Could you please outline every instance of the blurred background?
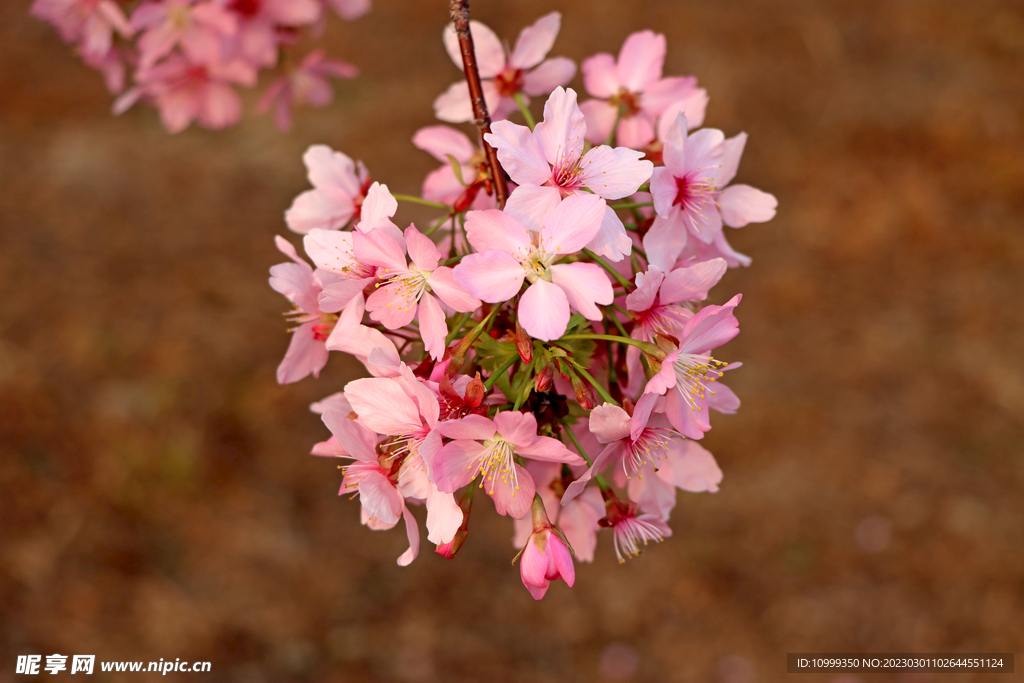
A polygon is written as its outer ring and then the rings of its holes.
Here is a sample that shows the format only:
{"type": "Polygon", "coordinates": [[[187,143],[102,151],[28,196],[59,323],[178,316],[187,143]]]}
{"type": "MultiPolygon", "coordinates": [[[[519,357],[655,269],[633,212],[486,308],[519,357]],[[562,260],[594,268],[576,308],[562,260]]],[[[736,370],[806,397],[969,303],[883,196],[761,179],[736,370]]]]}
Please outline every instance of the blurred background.
{"type": "MultiPolygon", "coordinates": [[[[320,379],[279,387],[273,373],[287,345],[284,299],[267,287],[267,269],[282,260],[271,238],[288,233],[281,214],[308,185],[300,156],[308,145],[322,142],[361,160],[394,191],[414,194],[435,161],[409,144],[414,130],[433,123],[431,101],[460,75],[440,46],[447,2],[375,0],[373,12],[354,23],[329,22],[328,53],[362,69],[326,110],[300,110],[290,135],[251,115],[227,133],[190,129],[170,137],[147,106],[114,119],[104,85],[21,0],[0,8],[0,681],[13,680],[16,654],[93,653],[101,660],[208,659],[212,673],[173,676],[216,681],[705,681],[742,683],[785,680],[786,652],[1024,652],[1024,321],[1024,10],[1018,2],[935,0],[763,2],[473,0],[472,14],[509,39],[552,8],[563,12],[563,28],[553,52],[579,61],[598,50],[616,53],[628,33],[649,27],[668,35],[667,75],[695,74],[711,96],[705,125],[751,135],[737,180],[776,194],[778,218],[728,234],[754,266],[729,273],[711,296],[717,304],[742,291],[741,334],[722,354],[745,365],[729,379],[744,405],[736,416],[719,416],[705,441],[726,474],[718,494],[680,494],[671,539],[620,567],[605,531],[594,564],[577,566],[577,588],[554,584],[542,603],[531,600],[512,561],[511,524],[484,502],[475,512],[469,540],[455,561],[424,551],[408,569],[394,563],[407,544],[402,529],[376,534],[359,525],[358,502],[335,496],[341,479],[334,463],[306,455],[328,432],[307,406],[362,374],[362,368],[334,356],[320,379]]],[[[840,681],[981,680],[982,675],[872,675],[840,681]]],[[[398,222],[427,217],[402,205],[398,222]]],[[[802,674],[807,683],[834,681],[836,676],[802,674]]]]}

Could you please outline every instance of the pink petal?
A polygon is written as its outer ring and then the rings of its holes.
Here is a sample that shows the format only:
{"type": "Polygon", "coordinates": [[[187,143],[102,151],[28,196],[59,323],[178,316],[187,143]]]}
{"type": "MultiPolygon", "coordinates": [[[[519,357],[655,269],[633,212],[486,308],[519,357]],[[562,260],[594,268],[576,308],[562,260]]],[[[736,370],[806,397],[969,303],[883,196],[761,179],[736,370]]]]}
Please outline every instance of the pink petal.
{"type": "Polygon", "coordinates": [[[584,115],[587,129],[586,140],[594,144],[602,144],[607,142],[618,118],[618,108],[603,100],[591,99],[580,104],[580,109],[584,115]]]}
{"type": "Polygon", "coordinates": [[[645,89],[641,98],[641,105],[645,113],[652,117],[658,117],[671,105],[689,97],[697,90],[695,77],[689,76],[687,77],[669,77],[661,79],[645,89]]]}
{"type": "Polygon", "coordinates": [[[651,161],[643,160],[644,152],[624,147],[612,148],[606,145],[601,145],[588,151],[582,161],[584,175],[581,181],[584,186],[605,199],[614,200],[625,198],[635,193],[641,185],[650,179],[654,167],[651,161]]]}
{"type": "Polygon", "coordinates": [[[536,436],[533,442],[525,446],[517,447],[516,452],[524,457],[539,461],[564,463],[572,465],[584,465],[585,461],[578,455],[568,450],[564,444],[556,439],[544,436],[536,436]]]}
{"type": "Polygon", "coordinates": [[[439,125],[422,128],[416,132],[412,139],[413,144],[418,148],[429,153],[441,163],[446,164],[450,162],[448,155],[452,155],[460,162],[468,162],[475,151],[475,147],[465,134],[448,126],[439,125]]]}
{"type": "Polygon", "coordinates": [[[405,271],[407,267],[404,250],[394,237],[382,230],[374,230],[366,234],[356,232],[352,233],[353,245],[356,260],[361,263],[386,269],[393,272],[405,271]]]}
{"type": "Polygon", "coordinates": [[[425,236],[411,224],[405,231],[406,244],[409,256],[419,269],[427,271],[435,269],[442,258],[442,254],[430,238],[425,236]]]}
{"type": "Polygon", "coordinates": [[[734,338],[739,332],[738,322],[732,312],[743,296],[738,294],[723,306],[710,305],[705,307],[686,323],[683,332],[684,339],[680,347],[680,353],[700,353],[710,351],[734,338]]]}
{"type": "Polygon", "coordinates": [[[551,175],[549,163],[536,135],[526,127],[506,121],[497,121],[491,125],[492,132],[484,136],[485,140],[496,149],[501,165],[517,185],[543,185],[551,175]]]}
{"type": "Polygon", "coordinates": [[[563,56],[546,60],[530,71],[523,75],[523,89],[526,94],[536,96],[547,94],[557,87],[564,86],[572,80],[576,72],[576,64],[570,59],[563,56]]]}
{"type": "Polygon", "coordinates": [[[435,478],[435,482],[440,492],[452,493],[473,481],[479,471],[479,460],[485,449],[483,445],[475,441],[467,440],[456,440],[445,445],[438,451],[434,459],[433,473],[435,478]]]}
{"type": "Polygon", "coordinates": [[[555,571],[570,588],[574,585],[575,573],[572,557],[569,550],[561,540],[554,536],[553,534],[548,544],[548,551],[553,561],[555,571]]]}
{"type": "Polygon", "coordinates": [[[474,312],[481,306],[481,301],[471,295],[455,280],[453,269],[448,267],[438,267],[430,276],[428,282],[429,289],[434,292],[443,303],[458,312],[474,312]]]}
{"type": "Polygon", "coordinates": [[[407,538],[411,546],[398,558],[397,563],[400,566],[408,566],[418,555],[420,541],[418,525],[415,519],[407,507],[403,506],[403,516],[405,523],[407,534],[407,538]]]}
{"type": "Polygon", "coordinates": [[[666,107],[659,117],[657,133],[659,139],[664,140],[667,129],[675,120],[679,114],[683,114],[686,118],[688,129],[692,130],[700,127],[703,123],[708,102],[707,90],[698,87],[692,93],[682,100],[673,103],[666,107]]]}
{"type": "Polygon", "coordinates": [[[624,117],[619,123],[616,133],[616,144],[621,146],[639,149],[643,149],[653,141],[655,136],[653,122],[644,112],[632,116],[624,117]]]}
{"type": "MultiPolygon", "coordinates": [[[[473,117],[471,100],[466,82],[462,80],[454,83],[443,93],[434,100],[433,105],[435,116],[440,120],[452,123],[462,123],[471,121],[473,117]]],[[[490,111],[490,102],[487,107],[490,111]]]]}
{"type": "Polygon", "coordinates": [[[733,391],[726,385],[716,382],[712,391],[708,392],[708,405],[713,409],[724,414],[734,414],[740,406],[740,400],[733,391]]]}
{"type": "MultiPolygon", "coordinates": [[[[521,579],[524,585],[536,600],[542,599],[548,589],[550,582],[546,577],[549,559],[544,549],[540,548],[537,542],[543,542],[541,538],[535,535],[531,535],[524,549],[520,562],[521,579]]],[[[551,532],[545,532],[549,537],[551,532]]]]}
{"type": "Polygon", "coordinates": [[[633,415],[630,419],[629,426],[629,438],[635,441],[640,435],[646,427],[651,414],[661,398],[657,394],[652,392],[643,394],[635,406],[633,415]]]}
{"type": "Polygon", "coordinates": [[[350,198],[360,194],[360,182],[355,172],[355,165],[351,158],[344,154],[333,150],[325,145],[311,145],[302,158],[308,170],[308,177],[313,186],[319,188],[335,188],[345,196],[350,198]]]}
{"type": "MultiPolygon", "coordinates": [[[[487,79],[495,77],[506,67],[505,52],[501,41],[491,29],[478,21],[472,20],[470,24],[470,33],[472,40],[478,68],[481,78],[487,79]]],[[[461,71],[463,68],[463,60],[458,38],[453,24],[449,24],[444,30],[443,39],[445,47],[453,62],[461,71]]]]}
{"type": "MultiPolygon", "coordinates": [[[[544,341],[550,341],[560,338],[565,332],[570,316],[569,304],[566,294],[560,286],[539,279],[529,287],[521,296],[518,308],[519,322],[530,337],[544,341]]],[[[507,300],[509,296],[494,301],[507,300]]]]}
{"type": "Polygon", "coordinates": [[[685,163],[687,169],[715,167],[722,163],[725,149],[724,144],[725,138],[721,130],[704,128],[696,131],[687,137],[685,151],[685,163]]]}
{"type": "Polygon", "coordinates": [[[542,61],[552,47],[560,28],[561,16],[559,12],[551,12],[537,20],[534,24],[522,30],[516,42],[515,47],[509,59],[509,64],[520,69],[528,69],[537,65],[542,61]]]}
{"type": "Polygon", "coordinates": [[[612,303],[614,296],[612,286],[605,271],[598,265],[590,263],[576,262],[577,263],[558,264],[551,266],[552,282],[562,290],[571,306],[589,320],[601,320],[602,314],[595,304],[607,305],[612,303]]]}
{"type": "Polygon", "coordinates": [[[506,212],[495,209],[482,211],[471,211],[467,213],[465,228],[467,239],[476,251],[481,252],[496,250],[512,255],[519,262],[527,259],[531,249],[531,239],[526,227],[506,212]]]}
{"type": "Polygon", "coordinates": [[[390,192],[387,186],[375,181],[368,190],[364,201],[361,207],[360,221],[356,225],[357,230],[363,233],[368,233],[373,229],[391,222],[391,217],[397,212],[397,201],[390,192]]]}
{"type": "Polygon", "coordinates": [[[300,234],[306,233],[315,228],[335,230],[340,228],[347,223],[354,213],[354,205],[350,198],[333,196],[319,189],[315,189],[301,193],[294,201],[292,205],[285,213],[285,219],[288,226],[291,230],[300,234]]]}
{"type": "Polygon", "coordinates": [[[395,380],[380,378],[365,378],[351,381],[344,387],[345,394],[363,424],[379,434],[395,435],[404,434],[420,427],[422,423],[418,407],[395,380]]]}
{"type": "Polygon", "coordinates": [[[701,399],[694,397],[693,402],[702,409],[697,410],[687,402],[683,400],[678,390],[668,390],[665,399],[665,413],[673,427],[683,435],[691,439],[698,440],[703,438],[704,433],[710,430],[709,412],[706,406],[706,402],[701,399]]]}
{"type": "Polygon", "coordinates": [[[526,275],[525,270],[513,256],[503,251],[492,250],[479,254],[468,254],[453,270],[454,279],[473,296],[489,303],[505,302],[519,292],[526,275]]]}
{"type": "Polygon", "coordinates": [[[635,277],[636,289],[626,296],[626,309],[633,311],[645,311],[651,308],[654,302],[665,276],[663,271],[655,265],[646,272],[637,273],[635,277]]]}
{"type": "Polygon", "coordinates": [[[398,281],[381,287],[372,293],[366,300],[366,309],[372,320],[379,322],[389,330],[399,329],[410,324],[415,317],[418,307],[418,302],[410,297],[409,286],[402,281],[398,281]]]}
{"type": "MultiPolygon", "coordinates": [[[[442,423],[439,428],[440,434],[448,438],[459,440],[488,440],[493,439],[497,431],[496,424],[490,419],[481,415],[471,414],[460,419],[442,423]]],[[[536,426],[534,426],[534,436],[536,433],[536,426]]]]}
{"type": "Polygon", "coordinates": [[[615,58],[607,53],[598,53],[584,60],[581,65],[584,78],[584,86],[588,94],[598,99],[607,99],[618,93],[620,86],[620,82],[616,71],[615,58]]]}
{"type": "Polygon", "coordinates": [[[743,227],[752,222],[764,222],[772,219],[776,215],[777,200],[773,195],[744,184],[728,186],[720,195],[719,202],[723,223],[735,228],[743,227]]]}
{"type": "Polygon", "coordinates": [[[641,93],[649,86],[661,78],[666,49],[665,35],[648,30],[644,30],[628,36],[619,53],[616,69],[619,83],[629,91],[635,93],[641,93]]]}
{"type": "Polygon", "coordinates": [[[631,477],[628,483],[628,495],[630,499],[637,502],[642,509],[656,514],[663,519],[668,519],[670,514],[676,503],[676,488],[659,477],[650,464],[646,462],[640,471],[640,476],[631,477]]]}
{"type": "Polygon", "coordinates": [[[277,380],[279,384],[293,383],[311,374],[316,377],[326,364],[328,357],[328,352],[323,342],[315,340],[313,327],[320,321],[314,321],[300,326],[293,330],[291,342],[284,358],[277,369],[277,380]]]}
{"type": "Polygon", "coordinates": [[[580,497],[563,508],[558,519],[559,526],[575,553],[575,560],[583,562],[593,562],[596,544],[597,533],[599,529],[598,520],[606,516],[604,503],[598,490],[594,487],[584,491],[580,497]]]}
{"type": "Polygon", "coordinates": [[[202,102],[198,118],[200,123],[206,127],[217,130],[224,129],[237,123],[241,116],[241,101],[237,93],[229,86],[219,83],[208,83],[205,92],[205,97],[202,102]]]}
{"type": "Polygon", "coordinates": [[[531,413],[526,413],[515,411],[504,411],[496,414],[493,421],[497,432],[507,441],[518,447],[532,443],[537,437],[537,422],[535,416],[531,413]]]}
{"type": "MultiPolygon", "coordinates": [[[[451,165],[447,165],[438,168],[428,174],[424,180],[422,188],[422,197],[427,200],[452,205],[462,195],[467,187],[459,181],[451,165]]],[[[477,169],[461,164],[461,171],[464,179],[473,177],[477,169]]]]}
{"type": "Polygon", "coordinates": [[[282,263],[271,267],[269,283],[272,288],[285,296],[290,301],[307,314],[319,314],[317,303],[318,289],[311,270],[306,263],[282,263]]]}
{"type": "Polygon", "coordinates": [[[529,514],[536,489],[535,484],[529,472],[520,465],[514,464],[515,476],[514,480],[507,478],[503,480],[500,476],[496,479],[486,477],[483,482],[483,486],[494,502],[496,510],[500,515],[508,515],[515,519],[521,519],[529,514]]]}
{"type": "Polygon", "coordinates": [[[446,348],[445,339],[448,333],[445,315],[434,297],[426,292],[421,298],[419,304],[418,317],[420,325],[420,334],[423,340],[425,351],[435,360],[440,360],[446,348]]]}
{"type": "Polygon", "coordinates": [[[359,461],[367,463],[375,463],[378,458],[376,450],[376,435],[368,429],[357,422],[348,418],[346,414],[333,409],[323,412],[322,419],[335,438],[349,456],[359,461]]]}
{"type": "Polygon", "coordinates": [[[675,212],[669,220],[656,215],[652,226],[643,239],[644,250],[648,255],[651,265],[655,265],[663,270],[670,270],[687,243],[687,231],[680,218],[681,212],[675,212]]]}
{"type": "MultiPolygon", "coordinates": [[[[577,96],[575,90],[558,87],[552,92],[544,106],[544,118],[534,129],[533,136],[539,144],[547,163],[557,166],[563,159],[572,160],[580,158],[583,150],[586,127],[585,120],[577,104],[577,96]]],[[[522,184],[527,181],[519,181],[513,176],[517,183],[522,184]]],[[[543,184],[539,182],[532,184],[543,184]]]]}
{"type": "Polygon", "coordinates": [[[343,19],[351,21],[365,14],[370,10],[371,4],[370,0],[327,0],[336,13],[343,19]]]}
{"type": "Polygon", "coordinates": [[[686,268],[676,269],[666,276],[660,292],[661,300],[663,304],[707,299],[708,291],[721,279],[728,267],[724,259],[717,258],[686,268]]]}
{"type": "Polygon", "coordinates": [[[569,254],[576,253],[592,240],[601,228],[607,205],[598,195],[586,193],[567,197],[556,207],[552,210],[543,223],[540,233],[540,247],[549,254],[569,254]]]}
{"type": "Polygon", "coordinates": [[[514,218],[530,231],[540,232],[542,225],[547,217],[561,202],[561,194],[558,188],[548,186],[526,185],[521,185],[511,192],[503,211],[514,218]]]}
{"type": "MultiPolygon", "coordinates": [[[[668,218],[672,209],[679,190],[675,172],[667,166],[653,169],[650,186],[655,211],[659,217],[668,218]]],[[[665,152],[676,149],[673,145],[669,144],[664,147],[665,152]]]]}
{"type": "Polygon", "coordinates": [[[191,89],[179,88],[163,94],[157,98],[156,103],[160,111],[161,121],[169,133],[175,134],[188,127],[198,114],[201,103],[198,97],[191,89]]]}
{"type": "Polygon", "coordinates": [[[623,408],[605,403],[592,409],[589,419],[589,429],[597,438],[600,443],[607,444],[630,436],[630,416],[623,408]]]}
{"type": "Polygon", "coordinates": [[[464,514],[451,493],[443,493],[437,490],[436,486],[430,485],[426,501],[427,517],[426,524],[428,532],[428,541],[437,545],[451,542],[462,523],[464,514]]]}
{"type": "Polygon", "coordinates": [[[721,167],[716,176],[716,180],[719,187],[724,187],[732,181],[738,171],[738,167],[747,139],[747,133],[741,133],[724,141],[724,151],[721,163],[721,167]]]}
{"type": "Polygon", "coordinates": [[[404,504],[400,495],[388,478],[379,472],[368,472],[358,483],[361,504],[370,517],[378,520],[382,523],[391,525],[397,523],[404,508],[404,504]]]}
{"type": "Polygon", "coordinates": [[[685,113],[679,112],[665,130],[662,136],[663,148],[663,159],[666,168],[670,170],[672,175],[681,178],[693,168],[687,165],[685,153],[687,137],[687,132],[689,128],[688,120],[685,113]]]}
{"type": "Polygon", "coordinates": [[[723,474],[712,454],[699,444],[691,441],[683,441],[679,452],[664,459],[658,473],[660,478],[686,491],[695,492],[717,492],[723,478],[723,474]]]}

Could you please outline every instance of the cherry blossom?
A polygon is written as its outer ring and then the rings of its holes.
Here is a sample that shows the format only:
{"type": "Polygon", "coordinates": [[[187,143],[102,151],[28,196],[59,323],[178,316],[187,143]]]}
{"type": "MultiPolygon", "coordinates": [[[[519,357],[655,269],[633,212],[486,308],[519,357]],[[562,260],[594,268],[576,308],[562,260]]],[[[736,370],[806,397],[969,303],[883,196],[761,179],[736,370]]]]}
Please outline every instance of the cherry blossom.
{"type": "Polygon", "coordinates": [[[277,381],[282,384],[295,382],[311,374],[317,377],[327,361],[328,353],[324,343],[333,325],[333,321],[323,315],[317,303],[321,290],[310,265],[298,256],[293,246],[282,238],[276,237],[276,244],[280,251],[290,258],[293,262],[279,264],[271,268],[270,286],[285,296],[296,307],[291,320],[299,325],[292,330],[292,339],[285,356],[277,370],[277,381]]]}
{"type": "Polygon", "coordinates": [[[543,599],[551,582],[561,577],[570,588],[575,584],[575,572],[571,551],[559,529],[548,520],[543,503],[538,496],[533,502],[533,532],[525,544],[520,561],[521,578],[525,586],[535,600],[543,599]]]}
{"type": "Polygon", "coordinates": [[[291,110],[294,105],[303,105],[313,107],[324,107],[333,100],[334,94],[329,78],[352,79],[358,75],[358,69],[349,63],[339,60],[327,59],[323,50],[314,50],[302,60],[300,64],[272,83],[261,97],[256,110],[261,114],[273,110],[275,124],[282,131],[289,131],[292,125],[291,110]]]}
{"type": "Polygon", "coordinates": [[[371,184],[368,172],[362,164],[353,162],[351,158],[324,145],[312,145],[304,154],[303,161],[308,171],[308,178],[314,188],[299,195],[285,214],[285,219],[290,229],[297,233],[304,234],[315,228],[335,230],[341,228],[354,218],[358,219],[361,207],[371,184]]]}
{"type": "MultiPolygon", "coordinates": [[[[562,16],[556,11],[542,17],[521,32],[512,53],[508,54],[502,43],[490,28],[476,21],[470,21],[470,31],[473,39],[486,105],[493,121],[505,118],[518,107],[514,97],[518,94],[528,103],[528,96],[542,95],[571,81],[577,71],[573,60],[563,57],[544,60],[558,35],[562,16]]],[[[434,101],[434,107],[437,118],[450,123],[471,122],[473,116],[468,87],[463,80],[455,83],[434,101]]],[[[462,57],[454,27],[450,24],[445,30],[443,36],[445,47],[456,66],[463,68],[462,57]]]]}

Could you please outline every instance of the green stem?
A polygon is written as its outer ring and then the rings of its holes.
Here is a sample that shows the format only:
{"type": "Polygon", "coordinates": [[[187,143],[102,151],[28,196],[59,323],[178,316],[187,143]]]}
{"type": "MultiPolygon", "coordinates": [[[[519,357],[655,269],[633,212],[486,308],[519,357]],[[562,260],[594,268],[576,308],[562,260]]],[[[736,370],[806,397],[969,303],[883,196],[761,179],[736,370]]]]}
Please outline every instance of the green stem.
{"type": "Polygon", "coordinates": [[[611,274],[624,288],[628,289],[632,287],[632,283],[619,273],[612,266],[599,256],[587,249],[583,249],[582,252],[591,258],[611,274]]]}
{"type": "Polygon", "coordinates": [[[442,218],[430,227],[424,234],[425,236],[429,236],[439,229],[443,224],[449,220],[450,215],[442,218]]]}
{"type": "Polygon", "coordinates": [[[469,312],[461,314],[457,321],[446,338],[445,343],[446,347],[450,345],[454,339],[462,329],[471,314],[469,312]]]}
{"type": "Polygon", "coordinates": [[[394,194],[392,195],[397,201],[401,201],[429,206],[440,209],[443,209],[450,212],[452,207],[448,205],[423,199],[418,197],[400,194],[394,194]]]}
{"type": "Polygon", "coordinates": [[[563,422],[563,432],[567,434],[580,455],[586,462],[588,466],[592,466],[592,462],[568,424],[563,422]]]}
{"type": "MultiPolygon", "coordinates": [[[[611,321],[618,329],[622,336],[627,337],[629,336],[621,323],[618,319],[617,316],[612,313],[607,316],[611,321]]],[[[617,305],[616,308],[620,308],[617,305]]]]}
{"type": "Polygon", "coordinates": [[[637,340],[627,337],[621,337],[613,335],[595,334],[575,334],[561,337],[559,341],[565,341],[589,339],[596,340],[604,340],[628,344],[639,348],[648,355],[653,357],[659,361],[664,359],[667,354],[654,344],[637,340]]]}
{"type": "Polygon", "coordinates": [[[617,132],[617,128],[622,118],[623,111],[620,105],[615,121],[607,139],[604,144],[608,146],[611,146],[615,140],[617,132]]]}
{"type": "Polygon", "coordinates": [[[535,121],[524,100],[522,94],[517,92],[514,96],[514,98],[530,130],[533,131],[535,127],[535,121]]]}
{"type": "Polygon", "coordinates": [[[476,340],[486,327],[494,318],[501,306],[499,303],[493,307],[491,311],[480,323],[475,326],[464,339],[460,343],[458,348],[463,355],[476,340]]]}
{"type": "Polygon", "coordinates": [[[576,371],[589,382],[597,391],[605,401],[613,405],[618,406],[618,402],[609,394],[607,390],[592,377],[587,370],[577,365],[576,371]]]}
{"type": "Polygon", "coordinates": [[[639,202],[627,203],[612,205],[608,205],[612,208],[617,210],[620,209],[629,209],[653,206],[653,201],[651,202],[639,202]]]}
{"type": "Polygon", "coordinates": [[[511,366],[518,360],[518,356],[513,356],[493,373],[491,375],[484,383],[485,389],[489,391],[497,380],[506,373],[511,366]]]}

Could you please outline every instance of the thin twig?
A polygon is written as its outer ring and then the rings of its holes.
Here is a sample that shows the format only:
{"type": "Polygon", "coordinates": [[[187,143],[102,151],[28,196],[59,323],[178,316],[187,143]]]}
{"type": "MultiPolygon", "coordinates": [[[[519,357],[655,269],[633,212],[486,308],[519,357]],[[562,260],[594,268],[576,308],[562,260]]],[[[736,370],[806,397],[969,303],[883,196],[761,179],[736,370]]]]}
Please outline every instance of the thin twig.
{"type": "Polygon", "coordinates": [[[508,191],[503,171],[498,161],[495,149],[487,143],[483,136],[491,132],[489,114],[486,106],[469,25],[469,11],[468,0],[450,0],[450,13],[459,42],[463,64],[473,110],[474,123],[480,131],[481,141],[490,169],[498,208],[503,208],[508,196],[508,191]]]}

